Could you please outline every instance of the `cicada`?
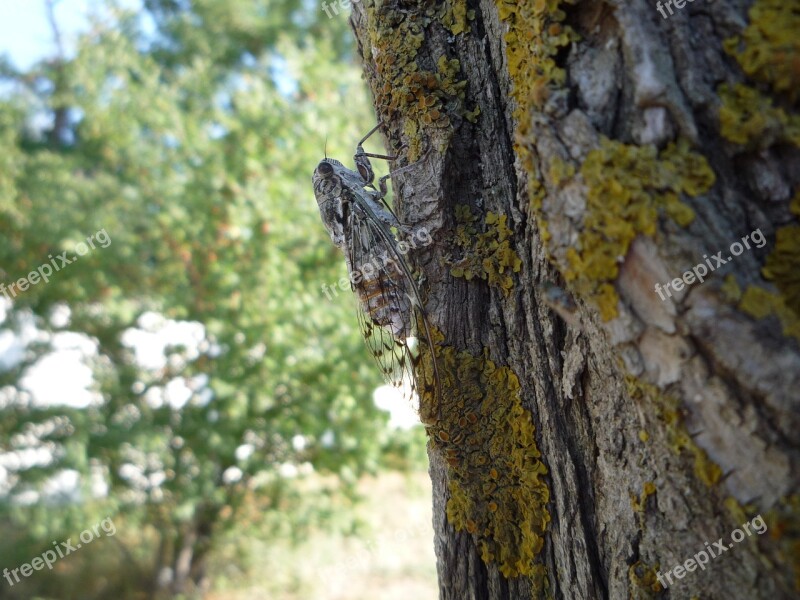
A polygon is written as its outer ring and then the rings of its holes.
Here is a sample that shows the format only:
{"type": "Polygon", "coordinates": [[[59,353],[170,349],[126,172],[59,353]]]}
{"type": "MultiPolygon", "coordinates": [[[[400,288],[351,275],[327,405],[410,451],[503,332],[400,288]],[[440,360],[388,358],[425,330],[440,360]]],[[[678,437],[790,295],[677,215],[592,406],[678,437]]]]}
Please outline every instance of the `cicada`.
{"type": "Polygon", "coordinates": [[[356,170],[347,169],[340,161],[325,157],[317,166],[312,177],[314,191],[323,222],[334,244],[344,253],[352,287],[361,309],[357,311],[361,330],[369,351],[376,361],[386,381],[399,390],[410,400],[418,399],[421,391],[430,392],[427,397],[439,398],[439,377],[430,327],[416,281],[405,256],[410,247],[416,247],[416,241],[430,243],[430,236],[426,230],[413,231],[401,223],[386,200],[388,175],[379,179],[377,189],[373,183],[375,178],[369,157],[393,161],[396,157],[366,153],[362,145],[381,126],[378,125],[359,141],[354,158],[356,170]],[[428,345],[431,358],[427,361],[420,360],[419,341],[428,345]]]}

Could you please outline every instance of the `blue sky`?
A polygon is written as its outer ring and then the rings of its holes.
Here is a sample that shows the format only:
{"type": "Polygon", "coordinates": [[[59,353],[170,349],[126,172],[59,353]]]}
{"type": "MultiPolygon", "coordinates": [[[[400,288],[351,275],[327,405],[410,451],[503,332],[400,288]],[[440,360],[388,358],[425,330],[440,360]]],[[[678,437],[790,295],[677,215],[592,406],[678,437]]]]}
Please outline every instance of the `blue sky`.
{"type": "MultiPolygon", "coordinates": [[[[45,7],[45,0],[0,0],[0,53],[10,56],[15,66],[22,69],[26,69],[37,61],[55,54],[55,46],[45,7]]],[[[106,3],[101,0],[56,0],[55,13],[68,53],[74,45],[74,41],[78,33],[86,30],[88,25],[88,13],[106,3]]],[[[124,0],[117,3],[128,8],[136,8],[142,5],[140,0],[124,0]]]]}
{"type": "MultiPolygon", "coordinates": [[[[26,70],[34,62],[55,53],[55,46],[52,33],[47,19],[44,0],[0,0],[0,53],[10,56],[15,66],[26,70]]],[[[55,14],[67,46],[71,46],[70,42],[78,32],[85,28],[87,11],[92,0],[60,0],[56,5],[55,14]]]]}
{"type": "MultiPolygon", "coordinates": [[[[45,0],[0,0],[0,56],[6,55],[10,57],[14,66],[22,70],[26,70],[37,61],[53,56],[56,51],[53,35],[47,16],[45,0]]],[[[101,9],[110,0],[55,0],[55,15],[67,53],[71,55],[77,36],[88,29],[88,15],[101,9]]],[[[273,74],[282,93],[289,97],[296,92],[297,84],[288,72],[286,62],[276,55],[272,63],[273,74]]],[[[114,0],[117,5],[130,9],[139,10],[142,6],[141,0],[114,0]]],[[[152,24],[145,21],[142,25],[145,31],[152,28],[152,24]]]]}

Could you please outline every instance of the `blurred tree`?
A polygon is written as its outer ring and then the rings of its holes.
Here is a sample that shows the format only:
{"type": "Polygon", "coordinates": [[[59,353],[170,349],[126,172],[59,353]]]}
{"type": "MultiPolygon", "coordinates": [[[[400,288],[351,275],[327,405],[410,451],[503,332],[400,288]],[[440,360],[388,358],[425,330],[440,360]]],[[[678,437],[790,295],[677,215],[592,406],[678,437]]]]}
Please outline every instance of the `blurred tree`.
{"type": "Polygon", "coordinates": [[[94,17],[89,33],[80,37],[74,59],[63,53],[24,72],[5,60],[0,71],[9,86],[0,101],[0,275],[7,286],[63,252],[103,229],[110,240],[14,298],[5,326],[18,329],[31,313],[45,340],[64,330],[86,334],[96,343],[97,400],[86,408],[32,405],[21,379],[47,347],[46,343],[31,346],[23,361],[1,376],[0,452],[45,448],[55,459],[10,470],[3,510],[30,525],[47,547],[58,531],[71,535],[91,524],[80,510],[47,511],[42,499],[27,509],[14,502],[65,468],[80,472],[84,497],[91,497],[91,475],[104,477],[110,487],[108,498],[92,511],[119,511],[156,530],[160,543],[151,586],[182,593],[204,586],[205,559],[218,530],[235,522],[239,505],[257,489],[266,494],[265,508],[290,513],[288,478],[304,463],[345,475],[348,481],[376,464],[385,440],[382,419],[369,400],[378,379],[356,330],[350,293],[328,300],[320,290],[320,282],[332,284],[345,274],[343,263],[322,229],[310,185],[310,170],[321,156],[326,133],[330,152],[351,153],[352,142],[374,121],[358,71],[349,63],[344,18],[332,20],[300,1],[202,0],[191,2],[147,0],[145,14],[134,14],[112,5],[94,17]],[[196,343],[137,354],[135,340],[154,336],[175,322],[194,324],[196,343]],[[69,324],[53,318],[67,307],[69,324]]]}

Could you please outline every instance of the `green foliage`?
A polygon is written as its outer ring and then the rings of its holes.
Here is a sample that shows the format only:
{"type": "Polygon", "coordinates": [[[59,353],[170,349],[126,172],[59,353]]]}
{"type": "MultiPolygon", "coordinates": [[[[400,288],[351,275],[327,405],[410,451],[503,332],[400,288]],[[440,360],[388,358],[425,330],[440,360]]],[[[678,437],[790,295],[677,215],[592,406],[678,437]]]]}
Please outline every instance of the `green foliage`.
{"type": "MultiPolygon", "coordinates": [[[[12,327],[28,312],[47,335],[55,333],[51,311],[66,304],[72,312],[68,330],[89,335],[99,347],[94,364],[100,401],[86,409],[30,406],[20,380],[25,368],[41,353],[31,350],[22,365],[0,376],[7,398],[0,406],[0,453],[47,445],[57,458],[46,465],[19,469],[0,516],[27,527],[32,539],[66,539],[100,518],[123,511],[155,530],[169,549],[163,563],[170,566],[189,531],[212,538],[233,523],[254,488],[272,509],[306,520],[316,508],[287,501],[298,491],[290,472],[307,468],[344,475],[347,482],[376,467],[391,441],[369,398],[379,379],[357,332],[354,300],[348,291],[329,301],[319,288],[346,275],[344,262],[321,226],[309,179],[328,135],[328,155],[347,158],[359,136],[375,122],[358,69],[346,60],[345,17],[328,20],[294,0],[266,4],[249,0],[199,0],[193,3],[151,0],[145,3],[156,23],[155,34],[145,36],[135,15],[113,8],[94,20],[90,33],[80,38],[75,59],[46,61],[24,74],[0,64],[0,71],[15,84],[0,100],[0,280],[9,285],[101,229],[112,240],[18,295],[4,327],[12,327]],[[142,368],[125,339],[126,330],[155,321],[154,313],[173,320],[200,323],[205,335],[196,348],[170,347],[162,367],[142,368]],[[41,503],[23,508],[7,500],[12,496],[39,488],[46,479],[66,467],[83,474],[83,497],[90,497],[89,473],[105,474],[111,494],[99,504],[49,510],[41,503]],[[182,408],[152,399],[175,379],[188,382],[192,394],[182,408]],[[36,128],[45,116],[54,125],[36,128]],[[37,425],[47,433],[30,437],[37,425]]],[[[193,558],[199,562],[208,550],[198,541],[193,558]]]]}

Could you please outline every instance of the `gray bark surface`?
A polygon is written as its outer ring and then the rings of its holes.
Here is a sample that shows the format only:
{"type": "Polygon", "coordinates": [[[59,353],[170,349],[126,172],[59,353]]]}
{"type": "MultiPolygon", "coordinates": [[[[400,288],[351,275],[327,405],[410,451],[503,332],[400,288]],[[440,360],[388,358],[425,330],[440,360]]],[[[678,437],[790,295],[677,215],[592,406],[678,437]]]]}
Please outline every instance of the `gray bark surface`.
{"type": "MultiPolygon", "coordinates": [[[[695,1],[665,20],[649,2],[582,2],[566,7],[566,23],[581,35],[556,56],[567,73],[566,83],[540,110],[528,112],[531,134],[524,139],[541,176],[525,167],[515,147],[514,103],[504,37],[508,27],[493,2],[467,3],[475,12],[468,31],[456,35],[434,18],[424,26],[424,38],[415,58],[421,69],[434,70],[439,56],[460,60],[459,79],[466,81],[464,107],[480,106],[480,115],[473,124],[449,104],[451,127],[422,129],[422,145],[432,148],[416,167],[394,179],[402,219],[435,231],[434,247],[414,257],[425,277],[428,316],[449,345],[479,357],[487,348],[493,362],[510,368],[520,380],[522,405],[531,413],[550,491],[550,522],[539,559],[546,567],[546,586],[538,591],[527,577],[504,578],[494,563],[484,563],[471,533],[456,532],[445,516],[450,476],[445,458],[432,445],[430,455],[441,600],[528,598],[795,598],[797,515],[790,498],[799,491],[800,349],[774,316],[756,320],[723,293],[724,277],[733,273],[741,286],[766,285],[760,271],[778,228],[793,221],[788,204],[800,181],[800,155],[792,145],[774,144],[754,151],[735,146],[720,135],[718,85],[745,80],[736,62],[722,51],[722,42],[746,27],[748,2],[695,1]],[[586,211],[586,185],[576,176],[566,183],[551,181],[548,170],[556,158],[577,168],[599,144],[602,136],[631,145],[663,147],[681,137],[707,160],[717,179],[708,192],[680,199],[696,213],[688,227],[660,217],[655,235],[639,235],[619,262],[617,318],[604,322],[594,304],[576,292],[566,319],[553,310],[546,290],[565,291],[566,250],[577,243],[586,211]],[[477,214],[506,214],[521,267],[509,295],[479,278],[470,281],[450,275],[455,206],[466,204],[477,214]],[[704,282],[661,302],[652,282],[665,282],[759,227],[769,241],[762,250],[746,251],[704,282]],[[751,537],[663,590],[652,584],[654,574],[672,569],[730,532],[760,513],[772,527],[763,535],[751,537]],[[545,186],[542,207],[532,209],[528,191],[535,176],[545,186]],[[542,223],[546,221],[551,240],[542,241],[542,223]],[[711,470],[710,483],[697,474],[711,470]],[[712,476],[716,464],[723,476],[712,476]]],[[[376,69],[376,57],[385,50],[372,43],[376,20],[420,19],[435,2],[365,2],[354,4],[352,21],[368,82],[376,96],[383,87],[401,85],[376,69]]],[[[403,130],[408,108],[399,107],[400,119],[377,106],[389,132],[389,151],[410,142],[403,130]]]]}

